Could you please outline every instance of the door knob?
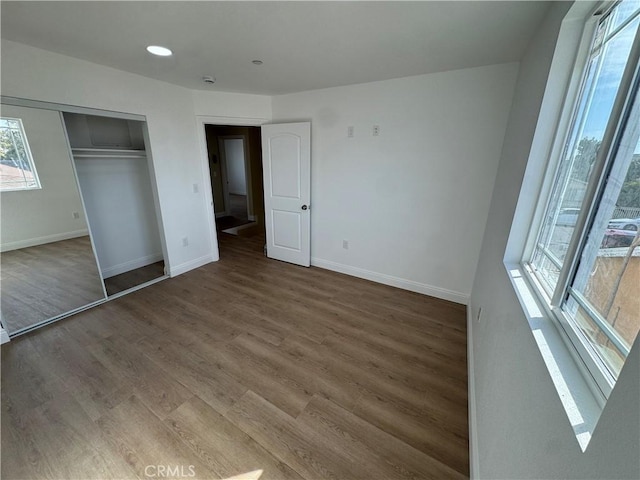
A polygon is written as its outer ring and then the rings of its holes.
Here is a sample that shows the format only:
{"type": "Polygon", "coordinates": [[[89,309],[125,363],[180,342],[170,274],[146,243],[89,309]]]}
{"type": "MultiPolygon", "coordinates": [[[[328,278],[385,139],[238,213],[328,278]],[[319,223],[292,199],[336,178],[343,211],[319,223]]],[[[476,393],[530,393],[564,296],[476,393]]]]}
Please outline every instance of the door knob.
{"type": "Polygon", "coordinates": [[[300,208],[303,210],[307,210],[308,208],[308,206],[306,205],[304,205],[300,208]]]}

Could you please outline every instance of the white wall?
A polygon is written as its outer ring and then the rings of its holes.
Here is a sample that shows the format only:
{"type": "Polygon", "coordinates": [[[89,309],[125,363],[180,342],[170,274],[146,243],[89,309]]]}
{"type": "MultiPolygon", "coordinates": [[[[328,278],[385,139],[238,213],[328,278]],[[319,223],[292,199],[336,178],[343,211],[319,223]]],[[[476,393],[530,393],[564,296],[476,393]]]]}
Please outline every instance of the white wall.
{"type": "Polygon", "coordinates": [[[103,278],[108,278],[162,260],[163,256],[146,158],[130,159],[114,158],[76,158],[75,163],[78,176],[101,272],[103,278]]]}
{"type": "Polygon", "coordinates": [[[470,303],[471,319],[470,343],[472,356],[469,360],[474,369],[469,373],[476,390],[470,392],[470,401],[476,408],[475,428],[472,434],[476,441],[477,449],[474,456],[480,463],[474,476],[485,479],[507,478],[564,479],[640,479],[639,447],[640,443],[640,337],[636,341],[631,354],[606,405],[586,452],[582,453],[520,305],[508,279],[503,263],[509,233],[531,147],[538,114],[561,21],[567,10],[567,4],[554,4],[523,59],[495,186],[470,303]],[[480,306],[483,312],[480,321],[474,320],[480,306]]]}
{"type": "Polygon", "coordinates": [[[157,181],[161,213],[168,253],[167,260],[172,274],[177,274],[217,258],[215,234],[210,228],[209,217],[212,213],[205,189],[209,182],[204,176],[195,115],[253,117],[269,114],[270,97],[235,94],[208,94],[198,95],[187,89],[10,41],[3,40],[1,45],[2,63],[2,95],[137,114],[146,116],[155,176],[157,181]],[[182,243],[182,237],[188,237],[189,245],[185,248],[182,243]],[[194,97],[202,98],[195,111],[194,97]]]}
{"type": "Polygon", "coordinates": [[[72,113],[64,113],[64,119],[70,143],[73,148],[108,148],[145,150],[142,127],[143,123],[139,121],[72,113]],[[99,141],[101,137],[110,139],[107,145],[99,141]]]}
{"type": "Polygon", "coordinates": [[[273,97],[273,122],[310,120],[312,124],[312,263],[318,265],[466,304],[473,280],[517,73],[517,64],[505,64],[273,97]],[[380,136],[372,136],[372,125],[380,125],[380,136]],[[354,126],[354,138],[347,138],[347,126],[354,126]],[[349,250],[343,249],[343,240],[349,240],[349,250]]]}
{"type": "Polygon", "coordinates": [[[227,169],[228,181],[229,194],[247,195],[246,183],[244,142],[242,139],[224,139],[225,157],[227,169]]]}
{"type": "Polygon", "coordinates": [[[196,90],[191,92],[195,114],[198,116],[215,116],[220,117],[222,122],[224,117],[230,118],[241,117],[255,119],[271,119],[272,109],[272,104],[270,96],[196,90]]]}
{"type": "Polygon", "coordinates": [[[0,192],[1,211],[0,250],[5,251],[67,239],[88,234],[84,213],[78,190],[61,118],[59,112],[30,108],[2,105],[1,112],[3,116],[22,119],[24,128],[42,188],[35,190],[0,192]],[[79,219],[74,218],[73,212],[79,213],[79,219]]]}

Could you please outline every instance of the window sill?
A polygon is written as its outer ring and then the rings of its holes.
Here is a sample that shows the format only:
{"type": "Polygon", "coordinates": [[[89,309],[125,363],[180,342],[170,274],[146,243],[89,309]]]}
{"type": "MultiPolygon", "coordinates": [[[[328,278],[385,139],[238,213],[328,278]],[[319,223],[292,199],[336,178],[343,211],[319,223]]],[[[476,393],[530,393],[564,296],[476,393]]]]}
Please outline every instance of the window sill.
{"type": "Polygon", "coordinates": [[[41,190],[42,188],[39,184],[38,186],[28,187],[19,187],[11,188],[13,187],[4,188],[0,188],[0,193],[18,192],[27,191],[34,191],[41,190]]]}
{"type": "Polygon", "coordinates": [[[597,391],[595,383],[587,373],[582,370],[559,331],[546,308],[538,299],[521,265],[505,262],[507,273],[527,319],[533,335],[563,407],[582,451],[586,450],[606,400],[597,391]]]}

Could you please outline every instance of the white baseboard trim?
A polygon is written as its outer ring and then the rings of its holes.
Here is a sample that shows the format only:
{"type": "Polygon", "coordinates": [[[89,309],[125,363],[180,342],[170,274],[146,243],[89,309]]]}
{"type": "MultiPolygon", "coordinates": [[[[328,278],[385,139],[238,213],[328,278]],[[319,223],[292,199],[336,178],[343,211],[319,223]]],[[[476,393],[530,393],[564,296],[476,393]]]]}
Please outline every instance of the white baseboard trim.
{"type": "Polygon", "coordinates": [[[89,235],[88,229],[74,231],[61,233],[12,242],[10,242],[0,245],[0,252],[5,252],[25,248],[36,246],[44,244],[76,238],[89,235]]]}
{"type": "Polygon", "coordinates": [[[163,253],[156,253],[154,254],[145,256],[110,267],[101,269],[103,278],[105,279],[139,268],[163,260],[163,253]]]}
{"type": "Polygon", "coordinates": [[[368,270],[314,257],[311,257],[311,265],[364,279],[391,286],[434,297],[465,305],[469,302],[469,295],[454,291],[421,283],[368,270]]]}
{"type": "Polygon", "coordinates": [[[4,328],[0,328],[0,345],[9,342],[10,340],[9,336],[7,332],[4,328]]]}
{"type": "Polygon", "coordinates": [[[209,254],[191,261],[183,263],[174,267],[169,267],[168,274],[171,278],[182,274],[194,269],[215,261],[217,261],[213,254],[209,254]]]}
{"type": "Polygon", "coordinates": [[[475,380],[474,373],[473,340],[472,330],[473,318],[471,305],[467,305],[467,355],[468,377],[468,417],[469,439],[470,480],[479,478],[479,465],[478,448],[476,414],[475,380]]]}

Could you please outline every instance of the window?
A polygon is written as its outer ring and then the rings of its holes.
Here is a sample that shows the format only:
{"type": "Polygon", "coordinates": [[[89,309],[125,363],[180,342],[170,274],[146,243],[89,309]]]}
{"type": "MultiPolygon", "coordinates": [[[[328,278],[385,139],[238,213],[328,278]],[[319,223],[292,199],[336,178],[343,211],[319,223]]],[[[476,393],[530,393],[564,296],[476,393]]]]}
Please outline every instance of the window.
{"type": "Polygon", "coordinates": [[[640,328],[640,112],[638,67],[640,11],[640,0],[625,0],[599,13],[594,33],[589,39],[590,45],[576,100],[569,107],[572,112],[568,130],[557,135],[561,145],[559,157],[554,163],[553,184],[544,209],[541,226],[530,233],[535,239],[533,250],[523,262],[542,300],[546,302],[605,397],[611,390],[640,328]]]}
{"type": "Polygon", "coordinates": [[[24,190],[40,188],[40,184],[21,120],[19,119],[2,117],[0,120],[0,191],[24,190]]]}

